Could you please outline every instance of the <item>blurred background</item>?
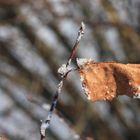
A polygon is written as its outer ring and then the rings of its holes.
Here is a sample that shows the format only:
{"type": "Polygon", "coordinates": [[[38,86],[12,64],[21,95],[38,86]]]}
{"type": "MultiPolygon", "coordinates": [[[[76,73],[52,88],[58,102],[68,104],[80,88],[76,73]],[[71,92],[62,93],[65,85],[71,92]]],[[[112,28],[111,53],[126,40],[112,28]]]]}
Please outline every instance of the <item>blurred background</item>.
{"type": "MultiPolygon", "coordinates": [[[[97,61],[115,61],[125,63],[140,63],[140,0],[0,0],[0,136],[4,135],[10,140],[39,140],[40,136],[39,132],[40,126],[40,120],[44,120],[47,115],[47,111],[51,102],[52,97],[56,90],[60,78],[57,73],[57,69],[66,62],[76,38],[82,20],[86,25],[86,29],[84,37],[80,43],[80,47],[77,51],[77,58],[91,58],[97,61]]],[[[112,102],[91,102],[87,100],[82,90],[78,72],[73,72],[68,77],[65,83],[52,119],[50,128],[47,132],[47,140],[107,140],[111,139],[116,140],[140,140],[140,101],[137,99],[131,99],[125,96],[119,97],[112,102]]]]}

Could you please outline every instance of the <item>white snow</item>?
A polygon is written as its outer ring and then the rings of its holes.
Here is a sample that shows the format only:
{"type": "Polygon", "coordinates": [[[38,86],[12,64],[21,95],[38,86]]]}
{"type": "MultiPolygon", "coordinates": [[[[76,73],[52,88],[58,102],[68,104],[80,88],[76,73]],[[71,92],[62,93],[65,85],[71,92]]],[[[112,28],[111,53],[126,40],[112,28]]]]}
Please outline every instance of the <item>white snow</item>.
{"type": "Polygon", "coordinates": [[[72,67],[70,66],[66,66],[66,64],[62,64],[62,66],[58,69],[58,73],[62,75],[65,75],[68,71],[72,70],[72,67]]]}
{"type": "Polygon", "coordinates": [[[76,61],[78,66],[80,67],[88,63],[92,62],[94,61],[90,58],[91,59],[83,58],[77,58],[76,61]]]}

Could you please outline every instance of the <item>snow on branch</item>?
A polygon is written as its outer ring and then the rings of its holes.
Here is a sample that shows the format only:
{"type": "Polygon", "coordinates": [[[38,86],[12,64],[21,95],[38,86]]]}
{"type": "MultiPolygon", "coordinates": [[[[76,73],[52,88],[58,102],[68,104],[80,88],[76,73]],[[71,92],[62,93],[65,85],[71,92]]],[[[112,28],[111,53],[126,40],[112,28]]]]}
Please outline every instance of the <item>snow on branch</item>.
{"type": "Polygon", "coordinates": [[[57,90],[53,97],[52,101],[48,114],[47,118],[43,121],[42,122],[40,129],[41,140],[44,140],[46,135],[46,133],[45,135],[47,129],[50,125],[50,120],[51,122],[52,115],[57,103],[59,95],[61,92],[63,85],[64,81],[67,77],[68,73],[72,71],[74,69],[69,65],[71,65],[71,61],[74,59],[76,51],[79,45],[79,43],[84,34],[85,29],[85,25],[82,21],[81,23],[81,26],[79,30],[77,38],[72,50],[68,60],[66,64],[62,64],[62,65],[58,70],[58,72],[61,76],[60,82],[59,82],[57,90]]]}

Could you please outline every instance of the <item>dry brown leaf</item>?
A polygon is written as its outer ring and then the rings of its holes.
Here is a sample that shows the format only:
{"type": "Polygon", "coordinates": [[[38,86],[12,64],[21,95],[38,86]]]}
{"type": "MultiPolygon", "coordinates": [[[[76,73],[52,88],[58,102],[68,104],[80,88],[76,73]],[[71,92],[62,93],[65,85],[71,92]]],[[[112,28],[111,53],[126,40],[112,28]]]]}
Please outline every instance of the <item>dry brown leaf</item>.
{"type": "Polygon", "coordinates": [[[136,98],[140,98],[140,64],[124,64],[113,62],[105,62],[97,63],[90,60],[85,63],[81,65],[79,65],[79,71],[82,83],[83,88],[86,94],[90,100],[95,101],[102,100],[106,100],[110,101],[119,95],[126,95],[130,97],[136,98]]]}

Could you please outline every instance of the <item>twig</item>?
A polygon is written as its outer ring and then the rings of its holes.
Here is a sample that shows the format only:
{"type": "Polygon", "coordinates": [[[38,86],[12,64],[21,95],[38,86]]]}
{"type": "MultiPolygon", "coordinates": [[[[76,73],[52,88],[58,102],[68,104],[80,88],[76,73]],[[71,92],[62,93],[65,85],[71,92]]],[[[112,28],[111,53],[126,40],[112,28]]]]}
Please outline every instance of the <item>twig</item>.
{"type": "Polygon", "coordinates": [[[81,22],[81,26],[79,30],[77,38],[72,50],[72,51],[66,64],[64,64],[58,69],[58,73],[61,74],[61,78],[59,83],[58,86],[57,90],[53,98],[50,109],[48,113],[47,119],[46,120],[42,122],[40,129],[41,140],[44,140],[45,138],[45,133],[48,127],[49,127],[53,112],[56,106],[58,99],[59,95],[61,92],[64,81],[67,77],[68,73],[72,71],[74,69],[69,65],[71,65],[71,61],[73,60],[75,56],[76,50],[78,47],[80,41],[84,34],[85,26],[83,22],[81,22]]]}

